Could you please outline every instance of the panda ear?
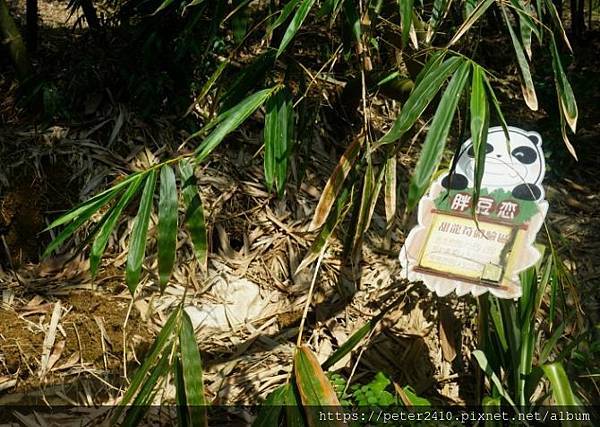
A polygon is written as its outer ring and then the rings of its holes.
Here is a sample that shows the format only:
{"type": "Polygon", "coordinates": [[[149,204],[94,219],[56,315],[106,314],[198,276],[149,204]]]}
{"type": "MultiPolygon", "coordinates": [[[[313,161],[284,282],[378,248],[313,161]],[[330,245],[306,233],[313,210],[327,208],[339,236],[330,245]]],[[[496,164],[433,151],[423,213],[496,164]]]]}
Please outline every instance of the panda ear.
{"type": "Polygon", "coordinates": [[[532,134],[528,134],[528,138],[535,144],[533,145],[539,145],[541,141],[541,137],[536,133],[530,133],[532,134]]]}

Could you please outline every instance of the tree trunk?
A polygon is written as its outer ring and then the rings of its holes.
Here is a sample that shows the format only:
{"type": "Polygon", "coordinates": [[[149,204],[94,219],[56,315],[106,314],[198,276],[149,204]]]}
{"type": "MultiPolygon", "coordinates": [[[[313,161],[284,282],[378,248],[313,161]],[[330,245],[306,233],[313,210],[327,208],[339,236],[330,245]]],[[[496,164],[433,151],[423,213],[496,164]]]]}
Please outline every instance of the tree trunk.
{"type": "Polygon", "coordinates": [[[15,66],[19,80],[23,81],[32,75],[32,66],[28,55],[26,46],[16,25],[10,14],[8,7],[5,0],[0,0],[0,34],[2,37],[1,43],[7,45],[12,60],[15,66]]]}
{"type": "Polygon", "coordinates": [[[30,52],[34,53],[37,48],[38,21],[38,0],[27,0],[26,5],[26,14],[27,36],[27,44],[30,52]]]}

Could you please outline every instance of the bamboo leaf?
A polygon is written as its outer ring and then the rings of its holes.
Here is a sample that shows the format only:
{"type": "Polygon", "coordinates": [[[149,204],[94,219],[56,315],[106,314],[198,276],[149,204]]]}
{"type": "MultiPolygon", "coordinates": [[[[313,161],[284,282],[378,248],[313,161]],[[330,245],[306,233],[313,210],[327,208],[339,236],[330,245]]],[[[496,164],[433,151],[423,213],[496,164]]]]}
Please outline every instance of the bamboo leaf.
{"type": "Polygon", "coordinates": [[[489,124],[489,108],[486,93],[486,89],[483,82],[484,72],[479,65],[474,65],[471,88],[470,109],[471,120],[470,123],[471,137],[475,160],[474,175],[475,182],[472,208],[474,216],[479,197],[481,184],[484,172],[486,151],[485,148],[485,143],[487,139],[489,124]]]}
{"type": "Polygon", "coordinates": [[[193,102],[187,110],[186,115],[190,114],[193,110],[195,106],[199,105],[212,88],[223,72],[229,63],[229,60],[224,60],[216,69],[211,76],[203,86],[193,102]]]}
{"type": "MultiPolygon", "coordinates": [[[[246,98],[234,107],[223,113],[220,123],[202,142],[195,151],[195,155],[197,162],[203,161],[223,140],[228,134],[236,129],[253,113],[260,107],[277,88],[264,89],[246,98]]],[[[187,139],[191,139],[203,131],[201,130],[187,139]]]]}
{"type": "Polygon", "coordinates": [[[90,255],[90,270],[93,277],[96,275],[99,264],[110,236],[116,224],[119,217],[123,210],[129,203],[135,195],[145,177],[144,175],[138,175],[136,179],[132,182],[111,211],[99,230],[92,244],[90,255]]]}
{"type": "Polygon", "coordinates": [[[60,217],[51,223],[44,231],[47,231],[56,227],[64,224],[82,216],[87,215],[91,216],[92,214],[114,198],[118,193],[122,189],[130,184],[140,176],[139,172],[130,175],[112,187],[96,195],[60,217]],[[95,210],[90,211],[92,206],[96,206],[95,210]],[[100,201],[104,201],[101,204],[100,201]]]}
{"type": "Polygon", "coordinates": [[[515,409],[515,405],[509,394],[504,389],[500,380],[489,364],[487,358],[484,353],[480,350],[474,350],[472,353],[476,359],[480,367],[485,373],[496,388],[499,394],[515,409]]]}
{"type": "Polygon", "coordinates": [[[180,162],[180,172],[182,179],[182,193],[184,202],[186,207],[185,222],[193,244],[195,255],[203,272],[207,272],[208,252],[208,245],[206,228],[203,208],[201,198],[198,192],[196,180],[191,162],[185,160],[180,162]]]}
{"type": "Polygon", "coordinates": [[[305,427],[306,425],[299,394],[295,379],[292,377],[287,387],[285,396],[286,422],[286,427],[305,427]]]}
{"type": "Polygon", "coordinates": [[[539,364],[544,364],[548,359],[553,349],[555,348],[558,341],[561,337],[564,331],[565,323],[560,323],[557,327],[553,334],[543,347],[539,357],[539,364]]]}
{"type": "Polygon", "coordinates": [[[575,133],[576,129],[578,114],[577,106],[573,91],[564,71],[555,40],[553,35],[551,35],[550,40],[553,67],[555,76],[555,81],[559,98],[559,104],[564,117],[573,133],[575,133]]]}
{"type": "Polygon", "coordinates": [[[252,424],[252,427],[269,427],[278,426],[280,418],[282,414],[283,408],[286,403],[286,395],[289,391],[290,384],[284,384],[273,391],[269,394],[264,402],[260,406],[260,410],[256,418],[252,424]]]}
{"type": "Polygon", "coordinates": [[[170,165],[165,165],[161,168],[160,177],[158,223],[158,236],[157,240],[158,250],[158,259],[159,279],[161,290],[164,290],[169,279],[173,268],[176,252],[178,220],[178,198],[175,175],[170,165]]]}
{"type": "Polygon", "coordinates": [[[457,105],[466,82],[469,76],[470,66],[469,62],[463,62],[452,78],[447,88],[442,97],[433,119],[425,140],[422,151],[417,162],[409,187],[407,210],[412,211],[421,197],[426,191],[432,177],[437,169],[442,156],[443,152],[457,105]]]}
{"type": "Polygon", "coordinates": [[[364,140],[362,136],[353,141],[346,149],[328,180],[322,193],[309,228],[310,232],[322,226],[328,217],[332,207],[336,200],[338,194],[341,190],[345,181],[357,158],[364,140]]]}
{"type": "Polygon", "coordinates": [[[315,0],[303,0],[296,12],[292,20],[288,26],[277,51],[277,57],[279,57],[283,52],[292,40],[298,31],[311,9],[315,2],[315,0]]]}
{"type": "Polygon", "coordinates": [[[157,175],[156,170],[152,170],[146,179],[144,188],[142,193],[140,205],[137,214],[130,239],[126,270],[126,282],[131,294],[134,295],[137,286],[139,282],[142,264],[145,256],[147,234],[152,207],[153,198],[156,182],[157,175]]]}
{"type": "MultiPolygon", "coordinates": [[[[98,199],[93,203],[87,204],[85,209],[79,211],[78,215],[70,220],[73,221],[65,227],[51,242],[45,249],[41,258],[45,258],[55,250],[78,229],[86,222],[90,219],[92,215],[105,205],[111,202],[114,197],[118,194],[118,190],[116,191],[107,193],[102,197],[98,199]]],[[[47,230],[51,228],[52,227],[48,227],[47,230]]]]}
{"type": "Polygon", "coordinates": [[[129,408],[123,421],[120,425],[123,426],[132,427],[140,425],[144,415],[150,406],[159,388],[158,386],[160,380],[165,378],[168,372],[168,364],[170,352],[170,349],[166,349],[157,365],[150,371],[150,374],[143,384],[132,404],[129,408]]]}
{"type": "Polygon", "coordinates": [[[190,419],[190,424],[194,426],[207,426],[206,402],[204,392],[202,363],[191,320],[186,312],[182,310],[181,327],[179,334],[179,340],[181,353],[182,371],[184,382],[184,386],[190,419]]]}
{"type": "Polygon", "coordinates": [[[296,351],[294,359],[294,375],[303,406],[308,409],[305,412],[310,426],[332,425],[339,426],[343,425],[342,421],[337,421],[326,422],[319,420],[318,412],[314,407],[335,407],[337,411],[341,411],[341,406],[333,388],[320,366],[319,362],[309,349],[305,346],[301,346],[296,351]]]}
{"type": "Polygon", "coordinates": [[[494,0],[484,0],[479,2],[468,17],[465,20],[458,29],[446,47],[449,47],[456,43],[481,17],[494,2],[494,0]]]}
{"type": "MultiPolygon", "coordinates": [[[[462,61],[459,57],[452,57],[445,61],[440,66],[433,66],[429,68],[427,74],[423,76],[407,100],[400,114],[391,129],[379,140],[379,144],[388,144],[396,141],[411,128],[440,89],[442,85],[446,80],[458,67],[462,61]]],[[[430,60],[436,63],[440,60],[440,56],[435,56],[430,60]]]]}
{"type": "Polygon", "coordinates": [[[267,100],[264,133],[265,148],[264,165],[265,179],[268,190],[271,191],[274,184],[280,197],[284,194],[287,175],[289,156],[291,152],[293,139],[292,139],[294,115],[291,96],[288,90],[283,89],[267,100]]]}
{"type": "Polygon", "coordinates": [[[538,102],[528,62],[520,42],[517,37],[513,29],[505,9],[502,5],[502,11],[514,48],[518,64],[521,72],[522,80],[521,88],[523,93],[524,98],[529,108],[535,112],[538,108],[538,102]]]}
{"type": "Polygon", "coordinates": [[[566,46],[568,47],[569,51],[573,52],[573,50],[570,43],[563,25],[562,26],[562,21],[554,4],[552,0],[545,0],[546,7],[550,15],[552,21],[554,25],[559,31],[566,46]]]}
{"type": "Polygon", "coordinates": [[[116,424],[124,408],[136,394],[146,376],[150,370],[155,364],[159,356],[171,341],[171,337],[175,328],[180,313],[180,309],[174,311],[166,321],[144,360],[142,364],[136,371],[125,393],[111,418],[111,424],[116,424]]]}
{"type": "Polygon", "coordinates": [[[189,424],[187,409],[187,402],[185,392],[183,373],[182,368],[181,359],[178,355],[173,363],[174,373],[174,380],[176,395],[178,426],[183,427],[187,427],[189,424]]]}
{"type": "Polygon", "coordinates": [[[492,101],[492,105],[493,105],[504,132],[507,142],[510,138],[507,124],[501,109],[500,104],[490,83],[486,75],[484,75],[483,77],[487,88],[488,94],[492,101]]]}
{"type": "Polygon", "coordinates": [[[267,32],[269,36],[272,32],[287,20],[298,4],[300,0],[288,0],[283,8],[280,12],[277,18],[269,27],[267,32]]]}
{"type": "Polygon", "coordinates": [[[552,385],[552,394],[556,405],[563,406],[578,406],[578,400],[571,388],[570,382],[564,369],[561,363],[557,362],[555,363],[549,364],[542,366],[545,375],[550,381],[552,385]]]}
{"type": "Polygon", "coordinates": [[[327,370],[334,365],[356,347],[373,329],[381,317],[373,318],[359,329],[332,354],[322,365],[323,370],[327,370]]]}

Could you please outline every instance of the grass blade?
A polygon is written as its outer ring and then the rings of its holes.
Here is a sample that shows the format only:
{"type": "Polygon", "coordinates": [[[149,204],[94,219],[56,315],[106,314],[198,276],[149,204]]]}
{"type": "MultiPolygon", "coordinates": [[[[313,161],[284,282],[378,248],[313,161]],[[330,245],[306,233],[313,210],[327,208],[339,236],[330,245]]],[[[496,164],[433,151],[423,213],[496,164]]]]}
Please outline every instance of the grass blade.
{"type": "Polygon", "coordinates": [[[298,8],[292,20],[288,26],[277,51],[277,57],[279,57],[283,52],[292,40],[303,23],[315,2],[315,0],[303,0],[301,4],[298,8]]]}
{"type": "Polygon", "coordinates": [[[479,65],[474,65],[472,78],[470,104],[470,112],[471,118],[470,125],[472,144],[474,152],[475,163],[474,174],[475,181],[472,207],[473,215],[475,215],[475,209],[479,199],[480,189],[484,171],[486,154],[485,143],[487,139],[489,124],[489,108],[486,93],[486,89],[483,82],[484,72],[479,65]]]}
{"type": "Polygon", "coordinates": [[[465,20],[458,29],[446,47],[449,47],[456,43],[475,23],[487,10],[494,2],[494,0],[485,0],[478,3],[471,13],[465,20]]]}
{"type": "Polygon", "coordinates": [[[471,65],[467,62],[463,62],[461,66],[455,73],[442,97],[433,119],[425,140],[422,151],[417,162],[409,187],[407,210],[412,211],[416,205],[418,201],[428,188],[431,178],[437,169],[442,156],[451,125],[459,99],[469,75],[471,65]]]}
{"type": "Polygon", "coordinates": [[[181,326],[179,338],[184,386],[186,398],[191,424],[195,426],[207,426],[206,402],[204,394],[202,363],[191,320],[186,312],[182,310],[181,326]]]}
{"type": "Polygon", "coordinates": [[[190,161],[185,160],[180,163],[180,172],[182,179],[182,194],[186,209],[185,222],[193,244],[195,255],[203,272],[207,272],[208,252],[208,245],[206,228],[202,201],[197,189],[197,185],[193,167],[190,161]]]}
{"type": "MultiPolygon", "coordinates": [[[[203,141],[195,151],[196,160],[200,162],[204,160],[223,140],[228,134],[236,129],[255,111],[266,101],[277,88],[275,87],[260,91],[246,98],[230,110],[224,112],[219,124],[203,141]]],[[[203,131],[201,130],[187,139],[191,139],[203,131]]]]}
{"type": "Polygon", "coordinates": [[[137,286],[139,282],[142,264],[145,256],[147,234],[152,207],[157,174],[154,168],[146,179],[145,185],[142,193],[140,205],[137,214],[130,239],[126,270],[126,283],[132,295],[134,295],[137,286]]]}
{"type": "Polygon", "coordinates": [[[289,158],[291,152],[293,139],[292,138],[294,115],[291,96],[288,90],[284,89],[278,92],[267,100],[266,105],[266,112],[264,130],[265,153],[264,158],[264,168],[266,185],[270,192],[274,184],[280,197],[284,194],[289,158]]]}
{"type": "Polygon", "coordinates": [[[158,249],[158,259],[159,281],[162,290],[164,290],[169,279],[173,268],[176,252],[178,220],[178,196],[175,175],[170,165],[165,165],[161,168],[160,175],[159,202],[158,218],[158,237],[157,241],[158,249]]]}
{"type": "Polygon", "coordinates": [[[111,211],[99,230],[92,244],[90,255],[90,270],[93,278],[95,276],[101,259],[110,236],[116,224],[119,217],[123,210],[129,203],[135,195],[145,177],[144,175],[138,175],[136,179],[132,182],[111,211]]]}
{"type": "MultiPolygon", "coordinates": [[[[462,61],[459,57],[452,57],[445,61],[440,66],[433,66],[429,68],[427,74],[423,76],[407,100],[400,114],[391,129],[379,140],[379,144],[388,144],[396,141],[411,128],[440,89],[445,80],[458,68],[462,61]]],[[[435,62],[439,61],[440,56],[435,56],[430,60],[435,62]]]]}
{"type": "Polygon", "coordinates": [[[538,108],[538,102],[528,62],[520,42],[517,37],[513,29],[505,9],[503,6],[502,11],[506,25],[509,31],[514,48],[518,64],[521,72],[522,80],[521,88],[523,93],[524,98],[529,108],[535,112],[538,108]]]}

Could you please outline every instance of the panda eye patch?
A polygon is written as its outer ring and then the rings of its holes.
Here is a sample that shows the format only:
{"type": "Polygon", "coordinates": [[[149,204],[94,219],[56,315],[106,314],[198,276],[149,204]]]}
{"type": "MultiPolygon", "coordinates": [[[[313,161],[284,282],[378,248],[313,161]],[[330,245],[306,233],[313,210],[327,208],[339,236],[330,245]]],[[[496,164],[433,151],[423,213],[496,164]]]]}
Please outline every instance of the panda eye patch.
{"type": "MultiPolygon", "coordinates": [[[[486,155],[492,152],[494,149],[492,145],[488,143],[486,143],[485,150],[486,155]]],[[[472,158],[474,157],[474,150],[473,145],[471,145],[467,152],[467,155],[472,158]]]]}
{"type": "Polygon", "coordinates": [[[511,154],[515,158],[519,161],[524,164],[530,164],[534,163],[537,159],[537,154],[535,150],[529,147],[525,146],[521,146],[514,149],[511,154]]]}

